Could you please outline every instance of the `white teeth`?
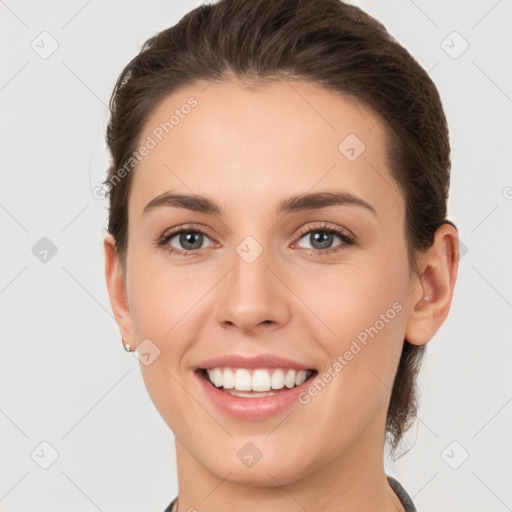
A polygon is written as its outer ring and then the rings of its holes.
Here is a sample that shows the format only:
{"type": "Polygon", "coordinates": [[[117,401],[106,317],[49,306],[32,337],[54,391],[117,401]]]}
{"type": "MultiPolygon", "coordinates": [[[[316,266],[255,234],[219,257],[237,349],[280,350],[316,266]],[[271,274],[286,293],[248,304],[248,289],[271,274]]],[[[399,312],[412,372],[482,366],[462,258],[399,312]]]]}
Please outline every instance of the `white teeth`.
{"type": "Polygon", "coordinates": [[[306,380],[307,376],[307,372],[306,370],[302,370],[298,372],[295,379],[295,385],[297,385],[297,386],[301,384],[306,380]]]}
{"type": "Polygon", "coordinates": [[[248,370],[244,369],[237,369],[235,374],[235,378],[234,387],[236,390],[245,391],[252,391],[252,379],[250,374],[248,370]]]}
{"type": "Polygon", "coordinates": [[[273,372],[271,379],[271,388],[274,389],[282,389],[285,385],[285,379],[283,370],[279,369],[278,369],[273,372]]]}
{"type": "Polygon", "coordinates": [[[252,377],[252,391],[269,391],[271,388],[271,378],[268,372],[262,369],[257,369],[254,373],[252,377]]]}
{"type": "Polygon", "coordinates": [[[221,387],[227,390],[233,389],[234,390],[252,392],[266,392],[272,390],[278,390],[286,387],[290,389],[301,384],[306,380],[310,373],[308,370],[280,369],[256,369],[251,372],[247,369],[239,368],[234,371],[228,368],[213,368],[206,371],[209,380],[217,387],[221,387]]]}
{"type": "Polygon", "coordinates": [[[213,382],[216,387],[221,387],[223,383],[223,375],[220,369],[219,368],[215,368],[213,371],[213,382]]]}
{"type": "Polygon", "coordinates": [[[223,378],[222,385],[224,389],[230,389],[234,388],[235,384],[235,377],[233,373],[230,369],[225,369],[223,374],[223,378]]]}
{"type": "Polygon", "coordinates": [[[285,383],[286,387],[291,388],[292,388],[295,386],[295,382],[296,372],[293,370],[288,370],[285,377],[285,383]]]}

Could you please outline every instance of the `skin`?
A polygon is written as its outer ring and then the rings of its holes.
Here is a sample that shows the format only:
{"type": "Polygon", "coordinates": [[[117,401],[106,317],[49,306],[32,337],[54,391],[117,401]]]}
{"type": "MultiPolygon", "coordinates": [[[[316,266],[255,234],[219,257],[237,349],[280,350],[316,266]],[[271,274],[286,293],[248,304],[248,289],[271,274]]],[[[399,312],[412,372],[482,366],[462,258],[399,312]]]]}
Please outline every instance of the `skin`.
{"type": "MultiPolygon", "coordinates": [[[[417,345],[428,343],[448,315],[458,268],[458,241],[456,229],[446,223],[437,230],[432,248],[418,256],[419,274],[409,269],[404,234],[405,202],[386,165],[383,128],[377,115],[361,104],[310,83],[279,81],[252,91],[236,80],[190,86],[167,97],[147,120],[139,139],[141,143],[193,94],[199,104],[136,167],[129,199],[129,224],[126,269],[118,265],[113,237],[105,236],[106,278],[111,304],[125,342],[134,347],[148,337],[161,352],[150,365],[140,365],[149,396],[175,435],[179,485],[179,512],[193,507],[200,511],[389,511],[404,510],[386,481],[383,460],[385,417],[404,338],[417,345]],[[192,371],[204,359],[228,353],[253,355],[270,353],[304,362],[321,372],[328,370],[364,328],[371,326],[396,302],[403,308],[307,405],[298,403],[278,416],[259,421],[238,420],[219,411],[205,395],[192,371]],[[377,214],[355,205],[340,205],[276,216],[275,206],[290,195],[323,191],[348,191],[373,206],[377,214]],[[223,207],[221,216],[166,207],[141,215],[146,204],[164,191],[206,195],[223,207]],[[190,222],[207,233],[197,255],[172,255],[154,244],[164,233],[190,222]],[[335,234],[328,247],[342,249],[329,255],[312,237],[319,222],[347,230],[358,238],[355,245],[347,245],[335,234]],[[337,149],[341,141],[353,132],[367,147],[356,160],[351,162],[337,149]],[[256,239],[264,252],[250,265],[235,250],[248,235],[256,239]],[[263,457],[250,469],[240,462],[236,454],[247,441],[257,446],[263,457]]],[[[191,250],[176,236],[166,244],[182,251],[191,250]]]]}

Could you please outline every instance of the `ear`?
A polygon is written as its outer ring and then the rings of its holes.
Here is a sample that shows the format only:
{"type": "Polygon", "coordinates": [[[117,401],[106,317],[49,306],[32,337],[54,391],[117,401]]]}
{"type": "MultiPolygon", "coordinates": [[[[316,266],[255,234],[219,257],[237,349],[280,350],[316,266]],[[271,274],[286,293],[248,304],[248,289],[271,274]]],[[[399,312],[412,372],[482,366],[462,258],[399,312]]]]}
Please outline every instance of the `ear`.
{"type": "Polygon", "coordinates": [[[436,231],[432,246],[420,256],[418,263],[419,275],[415,276],[411,283],[411,290],[409,294],[411,298],[405,334],[405,340],[414,345],[422,345],[430,341],[446,319],[450,308],[459,265],[459,240],[457,230],[452,224],[444,223],[436,231]]]}
{"type": "Polygon", "coordinates": [[[129,344],[133,349],[135,346],[131,317],[126,294],[125,276],[121,270],[117,255],[115,241],[114,237],[110,233],[106,233],[104,240],[105,264],[105,275],[111,306],[125,343],[129,344]]]}

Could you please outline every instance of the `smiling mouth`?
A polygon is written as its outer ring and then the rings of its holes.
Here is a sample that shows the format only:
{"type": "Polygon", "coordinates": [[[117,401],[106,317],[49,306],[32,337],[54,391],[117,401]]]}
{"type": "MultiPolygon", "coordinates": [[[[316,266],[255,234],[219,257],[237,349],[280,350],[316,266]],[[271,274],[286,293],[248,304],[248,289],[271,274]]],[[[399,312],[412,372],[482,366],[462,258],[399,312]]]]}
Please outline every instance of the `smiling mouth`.
{"type": "Polygon", "coordinates": [[[285,392],[302,385],[316,376],[317,371],[312,369],[304,370],[298,370],[290,368],[242,368],[219,367],[215,368],[202,368],[197,370],[201,377],[206,380],[209,384],[221,391],[237,397],[248,398],[255,398],[275,395],[285,392]]]}

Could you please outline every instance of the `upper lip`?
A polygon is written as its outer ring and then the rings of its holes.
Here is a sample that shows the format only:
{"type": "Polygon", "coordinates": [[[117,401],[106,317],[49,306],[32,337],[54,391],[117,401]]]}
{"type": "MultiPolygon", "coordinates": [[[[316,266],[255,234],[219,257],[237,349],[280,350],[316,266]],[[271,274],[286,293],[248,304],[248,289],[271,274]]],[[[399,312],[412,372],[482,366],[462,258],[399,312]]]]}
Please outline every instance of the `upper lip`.
{"type": "Polygon", "coordinates": [[[221,356],[215,357],[205,360],[198,364],[197,369],[204,369],[229,366],[239,368],[289,368],[303,370],[313,369],[312,367],[290,359],[271,354],[262,354],[250,357],[237,354],[226,354],[221,356]]]}

